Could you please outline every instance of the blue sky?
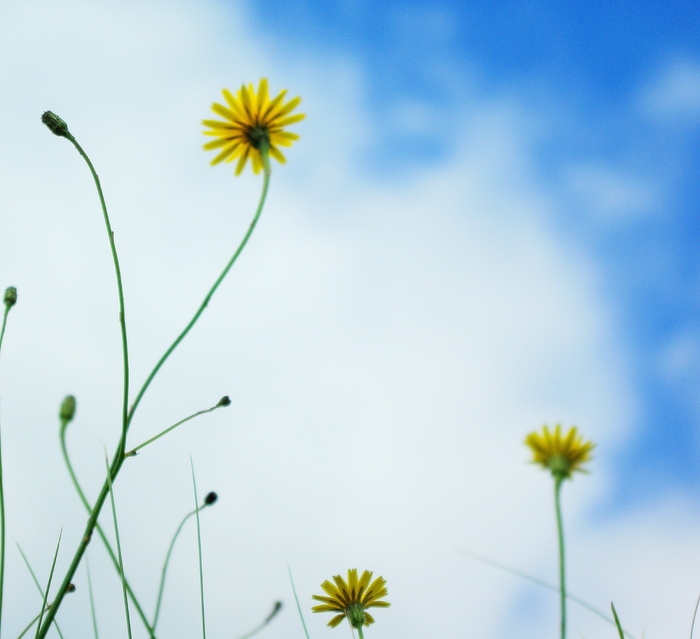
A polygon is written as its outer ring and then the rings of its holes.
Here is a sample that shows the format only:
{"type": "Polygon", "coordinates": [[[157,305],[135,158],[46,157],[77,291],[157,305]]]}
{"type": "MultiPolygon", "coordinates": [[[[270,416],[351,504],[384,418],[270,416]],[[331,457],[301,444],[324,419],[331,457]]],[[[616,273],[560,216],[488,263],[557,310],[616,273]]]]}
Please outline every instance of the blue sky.
{"type": "MultiPolygon", "coordinates": [[[[698,288],[700,265],[697,250],[700,196],[697,177],[700,167],[699,67],[700,63],[700,11],[694,3],[631,2],[609,3],[444,2],[383,3],[339,2],[263,3],[252,8],[256,26],[286,47],[300,47],[330,55],[350,56],[360,62],[368,88],[366,99],[377,132],[365,152],[370,172],[392,176],[453,153],[470,99],[515,92],[527,109],[556,112],[557,122],[539,138],[534,168],[558,195],[568,198],[565,171],[573,163],[583,161],[605,162],[654,181],[663,176],[663,202],[634,220],[601,225],[584,202],[571,197],[563,216],[558,210],[551,221],[568,241],[577,243],[605,270],[605,293],[624,327],[634,380],[643,398],[643,409],[636,424],[636,434],[618,454],[617,490],[610,506],[618,509],[631,500],[644,500],[667,488],[682,489],[697,497],[699,488],[697,395],[700,363],[688,361],[679,376],[667,380],[655,364],[676,335],[698,329],[698,288]],[[643,89],[671,60],[685,61],[696,73],[688,107],[679,106],[673,122],[656,121],[643,111],[643,89]],[[421,126],[409,131],[391,124],[391,116],[399,101],[429,105],[421,126]]],[[[639,209],[652,208],[649,203],[639,202],[639,209]]]]}
{"type": "MultiPolygon", "coordinates": [[[[117,493],[129,575],[149,608],[169,536],[190,505],[190,453],[203,491],[217,489],[221,501],[204,518],[206,583],[211,637],[254,627],[278,597],[286,606],[265,639],[302,636],[286,573],[291,564],[304,607],[323,580],[354,565],[385,575],[392,601],[371,636],[483,637],[537,639],[556,634],[557,597],[457,554],[468,549],[552,582],[556,580],[551,484],[547,474],[529,465],[523,437],[543,423],[575,424],[598,445],[590,473],[565,486],[572,591],[602,609],[613,598],[637,638],[687,633],[700,575],[697,450],[700,378],[699,267],[696,249],[700,118],[699,11],[689,4],[519,6],[515,4],[261,3],[188,0],[19,0],[0,5],[0,86],[8,87],[0,118],[12,124],[0,149],[0,284],[19,287],[0,363],[0,411],[10,533],[45,576],[61,526],[66,546],[57,568],[65,568],[84,519],[57,450],[55,412],[66,392],[79,397],[69,445],[88,493],[102,482],[104,445],[113,446],[120,407],[119,346],[111,265],[93,187],[77,154],[38,123],[46,108],[59,112],[91,155],[104,184],[123,266],[134,383],[140,381],[185,322],[249,222],[259,191],[259,175],[233,178],[231,166],[209,167],[199,124],[222,91],[268,76],[271,90],[302,96],[306,115],[285,166],[276,165],[264,216],[239,264],[143,402],[133,426],[133,445],[228,393],[233,405],[164,438],[125,465],[117,493]]],[[[197,636],[193,529],[184,531],[164,603],[163,633],[197,636]]],[[[107,638],[125,636],[114,573],[96,544],[89,552],[100,601],[98,615],[107,638]]],[[[35,613],[35,593],[17,553],[9,552],[6,633],[20,627],[35,613]]],[[[61,622],[74,637],[90,632],[84,573],[61,622]]],[[[571,610],[571,636],[605,636],[612,629],[580,609],[571,610]]],[[[337,635],[320,616],[306,613],[313,639],[337,635]]]]}

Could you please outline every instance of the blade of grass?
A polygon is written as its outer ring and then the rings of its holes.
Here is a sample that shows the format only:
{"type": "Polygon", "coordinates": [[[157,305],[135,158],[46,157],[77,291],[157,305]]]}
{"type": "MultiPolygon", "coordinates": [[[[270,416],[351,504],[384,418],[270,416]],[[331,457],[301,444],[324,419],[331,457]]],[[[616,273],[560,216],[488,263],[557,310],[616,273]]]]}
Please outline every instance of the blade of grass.
{"type": "MultiPolygon", "coordinates": [[[[560,589],[555,586],[537,578],[490,559],[481,556],[464,550],[457,550],[459,553],[490,566],[500,569],[522,578],[554,592],[559,593],[560,589]]],[[[591,612],[612,625],[616,625],[614,619],[610,617],[585,601],[567,592],[566,598],[591,612]]],[[[624,635],[629,639],[636,639],[628,632],[624,630],[624,635]]]]}
{"type": "Polygon", "coordinates": [[[128,635],[129,639],[132,639],[132,634],[130,618],[129,603],[127,592],[123,562],[118,523],[112,483],[108,456],[105,448],[105,462],[107,473],[107,477],[112,514],[115,532],[115,537],[119,566],[119,572],[121,579],[123,598],[128,635]]]}
{"type": "Polygon", "coordinates": [[[46,588],[43,594],[43,601],[38,623],[36,636],[38,637],[41,628],[41,624],[44,613],[47,609],[47,604],[50,588],[52,581],[60,546],[62,535],[62,529],[61,529],[57,543],[52,563],[46,588]]]}
{"type": "Polygon", "coordinates": [[[199,572],[200,594],[202,626],[202,639],[206,639],[205,606],[203,579],[202,547],[201,538],[201,531],[197,491],[195,474],[193,462],[191,455],[190,456],[190,460],[191,466],[195,508],[195,512],[197,527],[198,556],[199,572]]]}
{"type": "MultiPolygon", "coordinates": [[[[44,592],[25,554],[17,542],[15,542],[23,560],[29,572],[40,595],[43,599],[44,592]]],[[[38,620],[42,613],[40,612],[28,625],[20,636],[26,634],[35,622],[38,620]]],[[[60,637],[63,639],[63,635],[58,625],[54,618],[54,625],[60,637]]]]}
{"type": "Polygon", "coordinates": [[[299,602],[292,575],[290,567],[288,565],[288,571],[293,592],[295,600],[304,631],[305,633],[306,639],[309,639],[309,635],[307,629],[299,602]]]}
{"type": "Polygon", "coordinates": [[[96,610],[94,602],[93,590],[92,586],[90,569],[89,568],[89,561],[86,555],[86,570],[87,574],[88,590],[93,628],[95,639],[99,639],[97,622],[96,615],[96,610]]]}
{"type": "Polygon", "coordinates": [[[615,624],[619,634],[620,639],[624,639],[624,634],[615,608],[613,603],[611,601],[611,607],[614,618],[615,624]]]}

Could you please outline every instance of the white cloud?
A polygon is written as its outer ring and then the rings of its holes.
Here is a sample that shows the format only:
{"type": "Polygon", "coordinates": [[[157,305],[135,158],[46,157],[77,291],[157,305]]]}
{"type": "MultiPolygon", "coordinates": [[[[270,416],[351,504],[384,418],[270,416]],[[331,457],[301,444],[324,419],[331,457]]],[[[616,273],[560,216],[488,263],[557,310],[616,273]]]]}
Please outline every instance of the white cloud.
{"type": "MultiPolygon", "coordinates": [[[[37,123],[42,109],[56,108],[91,154],[105,186],[124,270],[134,385],[138,384],[189,317],[249,222],[260,181],[252,176],[234,180],[226,167],[208,168],[197,124],[222,87],[268,74],[273,88],[283,86],[303,95],[307,118],[285,168],[275,169],[268,207],[246,253],[187,340],[157,378],[133,425],[133,444],[229,393],[233,406],[192,423],[130,460],[119,479],[117,494],[127,569],[151,611],[162,557],[180,516],[192,506],[188,453],[193,453],[201,493],[218,489],[221,503],[203,515],[210,636],[233,637],[258,624],[278,597],[288,605],[265,635],[271,639],[303,634],[290,595],[285,566],[291,564],[304,610],[322,580],[355,565],[386,576],[393,606],[377,615],[384,635],[460,637],[476,628],[493,637],[503,629],[503,610],[514,625],[527,617],[512,604],[523,590],[513,578],[470,563],[454,551],[462,546],[534,572],[554,574],[549,479],[525,464],[524,433],[543,422],[577,423],[600,444],[595,474],[567,486],[567,515],[575,548],[589,538],[616,541],[633,531],[638,543],[585,552],[583,596],[605,587],[612,568],[630,598],[621,608],[632,621],[647,609],[632,568],[638,553],[653,550],[679,586],[688,584],[689,567],[677,562],[673,521],[691,542],[698,527],[678,509],[666,509],[669,525],[659,530],[645,513],[611,531],[585,519],[612,477],[608,451],[623,442],[635,410],[612,320],[598,293],[597,265],[564,243],[547,223],[554,202],[532,177],[517,104],[486,105],[468,118],[464,151],[447,164],[417,169],[409,179],[384,184],[356,169],[354,152],[370,141],[371,126],[363,102],[363,73],[351,62],[278,52],[246,23],[244,10],[184,1],[176,3],[18,3],[4,10],[2,42],[0,78],[15,90],[3,119],[16,122],[0,150],[3,220],[0,273],[20,290],[2,351],[2,424],[10,535],[21,542],[42,579],[46,577],[58,528],[65,525],[59,572],[81,535],[84,518],[61,464],[56,439],[58,403],[67,391],[79,396],[78,418],[68,434],[79,476],[93,496],[103,473],[102,442],[115,444],[121,380],[113,274],[93,187],[76,152],[37,123]]],[[[162,637],[198,633],[194,544],[192,526],[179,541],[166,594],[162,637]]],[[[124,636],[118,586],[95,541],[90,550],[103,635],[107,638],[124,636]]],[[[11,546],[5,623],[10,634],[35,613],[32,586],[11,546]]],[[[66,635],[81,636],[89,627],[85,577],[80,572],[78,589],[60,615],[66,635]]],[[[555,604],[516,635],[539,638],[555,616],[555,604]]],[[[331,636],[323,617],[308,615],[312,637],[331,636]]],[[[667,634],[687,625],[677,618],[664,626],[667,634]]],[[[644,587],[663,593],[666,581],[644,587]]]]}
{"type": "Polygon", "coordinates": [[[642,96],[642,107],[651,117],[674,124],[693,125],[700,123],[700,63],[694,60],[685,58],[677,58],[667,63],[650,83],[642,96]]]}

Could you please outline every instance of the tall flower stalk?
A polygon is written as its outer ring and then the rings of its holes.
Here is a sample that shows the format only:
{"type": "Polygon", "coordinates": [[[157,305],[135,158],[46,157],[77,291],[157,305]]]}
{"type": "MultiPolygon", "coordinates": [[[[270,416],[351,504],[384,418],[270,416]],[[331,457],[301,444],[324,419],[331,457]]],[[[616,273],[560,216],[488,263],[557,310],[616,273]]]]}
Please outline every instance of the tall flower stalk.
{"type": "Polygon", "coordinates": [[[591,452],[595,445],[589,441],[584,441],[577,431],[577,427],[572,427],[564,437],[561,432],[561,426],[557,425],[552,434],[545,425],[541,433],[533,432],[526,437],[525,443],[531,450],[533,454],[532,462],[540,465],[551,472],[554,482],[554,494],[557,529],[559,562],[560,596],[560,639],[565,639],[567,623],[566,618],[566,603],[567,597],[566,582],[565,543],[561,505],[561,488],[565,479],[570,479],[574,471],[587,472],[580,466],[591,459],[591,452]]]}
{"type": "MultiPolygon", "coordinates": [[[[126,438],[136,410],[147,389],[165,362],[197,322],[212,297],[235,263],[247,244],[260,218],[267,196],[271,172],[269,160],[270,154],[282,163],[286,160],[276,146],[288,146],[299,136],[283,130],[285,126],[303,119],[304,114],[288,115],[301,102],[299,97],[283,105],[284,91],[271,101],[268,94],[267,79],[262,79],[257,95],[252,85],[242,87],[235,98],[227,91],[223,91],[229,106],[213,105],[213,111],[227,118],[227,122],[203,121],[212,131],[204,132],[218,138],[204,147],[208,149],[222,147],[222,151],[212,163],[239,158],[236,173],[240,174],[249,157],[256,174],[262,169],[264,174],[261,196],[253,219],[243,238],[190,321],[167,349],[146,379],[129,409],[129,361],[124,299],[121,275],[114,237],[99,178],[89,158],[61,118],[50,112],[43,113],[42,122],[56,135],[70,141],[87,163],[97,189],[108,235],[116,274],[119,304],[119,317],[123,357],[123,391],[121,432],[116,451],[108,468],[107,477],[97,499],[91,509],[84,533],[63,580],[37,631],[36,638],[42,639],[46,636],[87,548],[97,524],[100,513],[124,462],[129,456],[126,452],[126,438]]],[[[153,627],[144,620],[150,638],[155,638],[153,627]]]]}

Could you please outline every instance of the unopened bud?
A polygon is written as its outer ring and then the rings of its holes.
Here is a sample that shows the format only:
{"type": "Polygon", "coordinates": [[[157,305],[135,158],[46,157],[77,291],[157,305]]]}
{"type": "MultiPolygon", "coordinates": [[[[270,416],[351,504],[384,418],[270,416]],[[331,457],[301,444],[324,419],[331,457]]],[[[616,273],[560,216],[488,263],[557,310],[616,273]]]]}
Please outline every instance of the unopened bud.
{"type": "Polygon", "coordinates": [[[15,286],[10,286],[5,290],[4,299],[4,304],[8,309],[15,305],[17,301],[17,290],[15,286]]]}
{"type": "Polygon", "coordinates": [[[229,406],[231,403],[229,396],[223,396],[219,401],[216,406],[223,406],[221,407],[229,406]]]}
{"type": "Polygon", "coordinates": [[[72,395],[67,395],[64,399],[61,405],[59,415],[60,419],[63,424],[67,424],[73,419],[76,409],[76,398],[72,395]]]}
{"type": "Polygon", "coordinates": [[[217,493],[212,491],[207,494],[204,501],[205,505],[209,506],[210,505],[214,504],[218,499],[218,497],[217,493]]]}
{"type": "Polygon", "coordinates": [[[58,136],[67,137],[70,135],[67,124],[58,116],[49,110],[43,113],[41,120],[49,129],[53,133],[58,136]]]}
{"type": "Polygon", "coordinates": [[[72,583],[70,583],[67,588],[66,591],[66,592],[70,593],[75,592],[76,588],[76,586],[72,583]]]}

